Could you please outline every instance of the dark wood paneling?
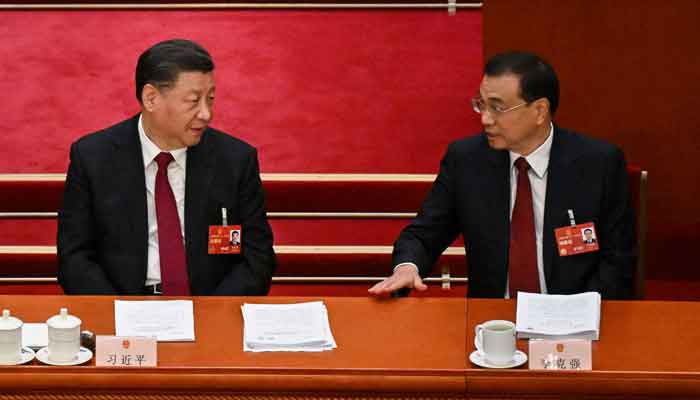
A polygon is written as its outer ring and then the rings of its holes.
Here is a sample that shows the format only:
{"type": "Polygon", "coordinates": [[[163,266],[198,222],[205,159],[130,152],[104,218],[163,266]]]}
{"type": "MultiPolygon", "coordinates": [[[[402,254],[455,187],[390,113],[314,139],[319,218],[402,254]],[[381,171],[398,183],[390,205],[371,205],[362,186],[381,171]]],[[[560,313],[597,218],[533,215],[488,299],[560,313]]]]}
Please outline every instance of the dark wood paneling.
{"type": "Polygon", "coordinates": [[[493,0],[485,2],[483,12],[485,58],[508,49],[522,49],[536,52],[550,61],[558,72],[562,87],[561,105],[555,120],[561,125],[597,136],[619,145],[624,149],[629,163],[639,165],[649,171],[649,199],[648,276],[655,278],[678,279],[700,279],[695,254],[700,228],[697,200],[700,196],[700,169],[695,165],[700,155],[700,58],[697,41],[700,30],[696,21],[700,12],[700,2],[689,0],[659,1],[635,0],[598,1],[582,0],[493,0]]]}

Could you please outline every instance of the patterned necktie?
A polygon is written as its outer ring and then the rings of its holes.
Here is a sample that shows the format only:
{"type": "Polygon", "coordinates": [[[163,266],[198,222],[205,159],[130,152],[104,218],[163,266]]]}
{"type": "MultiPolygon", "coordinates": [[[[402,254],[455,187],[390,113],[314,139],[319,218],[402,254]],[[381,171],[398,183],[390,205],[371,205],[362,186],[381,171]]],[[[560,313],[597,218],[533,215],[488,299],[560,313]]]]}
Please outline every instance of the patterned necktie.
{"type": "Polygon", "coordinates": [[[518,170],[516,197],[511,219],[509,255],[509,290],[510,298],[515,298],[518,291],[540,293],[539,276],[537,265],[536,244],[533,203],[530,183],[528,173],[530,167],[525,158],[521,157],[516,160],[515,165],[518,170]]]}
{"type": "Polygon", "coordinates": [[[175,159],[169,152],[161,152],[155,159],[158,166],[155,182],[155,202],[157,219],[161,280],[162,291],[164,295],[185,296],[190,294],[185,252],[176,202],[167,175],[168,165],[175,159]]]}

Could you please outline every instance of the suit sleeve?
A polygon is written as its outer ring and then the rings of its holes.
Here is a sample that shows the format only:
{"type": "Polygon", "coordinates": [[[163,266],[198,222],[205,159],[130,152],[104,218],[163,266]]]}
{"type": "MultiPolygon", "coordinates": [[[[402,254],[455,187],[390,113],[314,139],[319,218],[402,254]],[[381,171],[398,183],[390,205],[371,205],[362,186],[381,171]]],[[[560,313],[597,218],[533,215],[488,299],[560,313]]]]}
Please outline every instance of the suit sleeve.
{"type": "Polygon", "coordinates": [[[637,249],[634,212],[631,206],[626,163],[622,151],[616,148],[609,162],[605,179],[605,193],[601,210],[601,214],[597,228],[601,259],[597,273],[591,279],[588,289],[600,292],[603,298],[612,299],[620,299],[631,298],[633,293],[633,282],[637,258],[637,249]]]}
{"type": "Polygon", "coordinates": [[[276,259],[273,248],[273,234],[266,217],[265,202],[265,195],[260,178],[257,152],[253,150],[244,167],[243,177],[239,189],[243,237],[242,250],[244,261],[233,268],[215,290],[214,295],[266,295],[269,291],[272,275],[276,267],[276,259]]]}
{"type": "Polygon", "coordinates": [[[424,277],[430,273],[437,259],[442,253],[455,239],[459,232],[455,200],[455,180],[454,176],[455,166],[455,157],[451,146],[441,162],[440,171],[428,195],[424,201],[415,219],[402,231],[394,244],[393,259],[393,266],[402,263],[414,263],[418,268],[420,275],[424,277]]]}
{"type": "Polygon", "coordinates": [[[66,294],[117,294],[115,289],[97,261],[96,221],[94,219],[91,190],[89,180],[84,169],[78,143],[71,145],[70,156],[70,163],[67,174],[64,192],[63,204],[58,216],[57,248],[58,256],[58,280],[66,294]]]}

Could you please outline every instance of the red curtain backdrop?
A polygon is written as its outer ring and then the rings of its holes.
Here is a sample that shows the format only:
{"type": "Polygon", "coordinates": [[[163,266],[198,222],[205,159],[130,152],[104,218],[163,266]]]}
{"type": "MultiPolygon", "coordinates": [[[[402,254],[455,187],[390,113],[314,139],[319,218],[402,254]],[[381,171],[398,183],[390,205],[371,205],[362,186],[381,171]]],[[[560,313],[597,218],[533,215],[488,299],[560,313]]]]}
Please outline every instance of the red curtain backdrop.
{"type": "Polygon", "coordinates": [[[97,11],[0,11],[0,91],[7,96],[0,111],[0,130],[5,137],[0,164],[0,173],[66,172],[69,144],[84,134],[103,128],[138,112],[133,81],[136,60],[141,51],[160,40],[178,37],[193,39],[209,49],[216,63],[217,96],[213,126],[248,141],[259,149],[262,172],[325,172],[436,173],[440,157],[451,140],[479,131],[478,119],[470,112],[468,100],[477,90],[482,64],[481,11],[460,9],[453,17],[445,9],[408,11],[339,10],[97,11]]]}
{"type": "MultiPolygon", "coordinates": [[[[177,37],[194,39],[209,49],[216,63],[217,95],[213,125],[249,142],[258,148],[262,172],[385,173],[435,173],[449,141],[477,132],[481,127],[469,107],[469,98],[477,91],[482,65],[481,11],[460,9],[453,17],[444,9],[406,11],[344,10],[90,11],[0,11],[0,91],[6,96],[0,111],[0,133],[5,140],[0,150],[0,173],[65,173],[70,143],[89,132],[101,129],[138,112],[133,79],[137,57],[144,49],[161,40],[177,37]]],[[[333,222],[316,223],[302,229],[291,229],[285,221],[275,221],[276,244],[392,244],[405,221],[384,221],[364,233],[344,233],[346,243],[335,243],[321,233],[333,222]]],[[[23,222],[0,220],[0,245],[55,245],[55,221],[23,222]]]]}
{"type": "Polygon", "coordinates": [[[697,42],[699,32],[697,17],[700,13],[700,2],[692,0],[659,1],[641,0],[591,1],[587,0],[500,0],[484,2],[484,57],[512,48],[527,49],[539,53],[549,60],[559,72],[562,90],[560,109],[556,119],[561,125],[607,139],[623,147],[629,162],[649,170],[649,220],[647,276],[660,279],[700,279],[697,257],[698,242],[700,238],[700,216],[697,205],[700,194],[700,169],[697,165],[700,157],[700,55],[697,42]]]}

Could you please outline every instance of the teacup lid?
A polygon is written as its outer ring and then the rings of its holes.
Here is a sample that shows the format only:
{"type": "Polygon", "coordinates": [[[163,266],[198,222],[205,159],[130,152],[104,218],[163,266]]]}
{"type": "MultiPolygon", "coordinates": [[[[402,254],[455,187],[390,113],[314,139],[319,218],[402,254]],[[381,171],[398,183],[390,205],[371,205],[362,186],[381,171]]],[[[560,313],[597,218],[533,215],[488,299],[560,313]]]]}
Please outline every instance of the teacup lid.
{"type": "Polygon", "coordinates": [[[0,317],[0,330],[13,330],[19,328],[23,325],[22,321],[15,317],[10,316],[10,310],[4,309],[2,313],[2,317],[0,317]]]}
{"type": "Polygon", "coordinates": [[[80,326],[81,320],[73,315],[69,315],[67,308],[60,308],[60,311],[58,315],[55,315],[48,319],[46,323],[49,327],[59,329],[71,329],[80,326]]]}

